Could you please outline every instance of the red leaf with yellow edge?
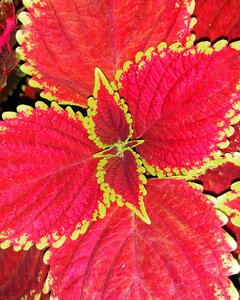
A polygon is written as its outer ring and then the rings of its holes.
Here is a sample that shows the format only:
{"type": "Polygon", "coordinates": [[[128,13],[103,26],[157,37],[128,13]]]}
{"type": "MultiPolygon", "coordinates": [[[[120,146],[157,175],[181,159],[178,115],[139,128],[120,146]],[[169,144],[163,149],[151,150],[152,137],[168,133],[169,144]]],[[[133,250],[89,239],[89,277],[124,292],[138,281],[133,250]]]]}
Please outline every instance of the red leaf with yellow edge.
{"type": "Polygon", "coordinates": [[[133,2],[129,0],[125,1],[118,0],[112,1],[107,0],[95,1],[74,1],[54,0],[34,1],[23,1],[29,12],[23,12],[19,17],[24,25],[24,30],[18,33],[18,40],[22,45],[19,51],[26,62],[23,70],[33,76],[32,84],[44,89],[44,95],[57,100],[71,102],[87,106],[86,99],[92,92],[94,70],[97,66],[101,68],[109,79],[113,81],[116,70],[120,68],[127,59],[133,59],[136,53],[151,46],[156,46],[162,39],[171,42],[178,40],[184,41],[190,32],[190,16],[194,7],[194,0],[182,0],[178,1],[168,0],[147,1],[138,0],[133,2]]]}
{"type": "Polygon", "coordinates": [[[81,231],[86,229],[87,221],[91,219],[102,199],[102,194],[97,183],[96,170],[99,159],[92,157],[99,150],[92,141],[88,139],[87,133],[83,126],[80,115],[54,108],[49,109],[40,103],[37,109],[33,109],[23,106],[18,107],[21,112],[15,116],[11,113],[4,113],[5,121],[0,124],[0,200],[0,216],[1,220],[0,231],[0,239],[5,241],[5,246],[12,244],[26,248],[33,242],[39,243],[38,247],[42,247],[48,243],[57,246],[70,234],[77,228],[81,231]]]}
{"type": "Polygon", "coordinates": [[[44,251],[40,251],[33,247],[28,251],[21,250],[17,252],[10,248],[4,250],[0,249],[0,263],[1,267],[0,280],[0,300],[11,299],[23,299],[24,296],[27,299],[32,299],[38,295],[40,295],[48,272],[49,266],[43,263],[43,257],[44,251]]]}
{"type": "Polygon", "coordinates": [[[240,162],[238,158],[238,165],[236,161],[236,163],[231,162],[227,162],[221,165],[207,170],[205,174],[200,175],[198,178],[202,183],[205,191],[208,192],[213,193],[216,195],[218,195],[224,192],[229,189],[230,189],[231,184],[238,178],[240,178],[240,162]]]}
{"type": "Polygon", "coordinates": [[[89,138],[93,140],[99,147],[104,148],[112,146],[114,143],[127,140],[130,136],[131,130],[131,119],[127,111],[127,107],[123,100],[119,97],[118,93],[114,91],[104,75],[99,69],[95,69],[95,78],[94,97],[90,97],[88,101],[89,108],[87,112],[88,117],[85,120],[85,126],[87,129],[89,134],[89,138]]]}
{"type": "Polygon", "coordinates": [[[234,132],[232,136],[230,137],[229,138],[230,143],[228,147],[225,149],[223,149],[224,154],[225,153],[230,152],[239,152],[240,150],[240,122],[238,122],[238,123],[234,125],[234,132]]]}
{"type": "Polygon", "coordinates": [[[232,119],[236,114],[237,109],[236,105],[239,99],[239,88],[238,83],[240,75],[240,57],[237,42],[230,47],[226,47],[226,42],[222,40],[212,46],[207,42],[203,42],[194,46],[189,43],[185,46],[177,43],[167,48],[165,44],[161,44],[157,49],[142,56],[137,56],[137,63],[127,63],[123,71],[118,74],[119,81],[118,83],[120,95],[124,97],[133,119],[133,138],[144,139],[143,143],[137,148],[141,156],[146,162],[149,171],[154,174],[160,171],[165,174],[169,172],[178,174],[196,168],[201,168],[226,141],[227,135],[231,134],[229,124],[237,120],[232,119]]]}
{"type": "Polygon", "coordinates": [[[225,193],[226,194],[220,195],[217,199],[217,201],[215,207],[226,214],[234,225],[240,227],[240,182],[236,182],[231,185],[232,190],[225,193]]]}
{"type": "Polygon", "coordinates": [[[201,38],[205,37],[210,38],[212,42],[220,37],[226,37],[230,40],[240,38],[240,21],[239,17],[240,7],[240,2],[237,0],[224,0],[220,1],[216,0],[196,0],[196,6],[194,12],[196,16],[198,21],[193,30],[197,37],[197,38],[201,38]]]}
{"type": "Polygon", "coordinates": [[[114,205],[109,209],[105,218],[91,225],[87,233],[75,241],[68,240],[61,248],[50,250],[50,285],[53,297],[61,299],[158,299],[166,300],[177,299],[181,300],[198,299],[216,299],[216,294],[225,299],[230,299],[238,294],[231,284],[228,275],[238,272],[238,266],[229,253],[232,249],[231,242],[235,245],[232,239],[221,228],[221,224],[212,206],[201,193],[201,191],[192,188],[183,181],[173,180],[161,180],[157,179],[148,181],[147,189],[146,206],[152,224],[148,225],[144,223],[127,209],[118,207],[114,205]]]}
{"type": "MultiPolygon", "coordinates": [[[[226,227],[229,231],[234,237],[237,243],[237,248],[233,251],[235,252],[233,252],[235,256],[238,260],[239,264],[240,262],[240,227],[233,224],[229,221],[226,225],[226,227]]],[[[240,277],[240,272],[239,275],[240,277]]]]}
{"type": "Polygon", "coordinates": [[[0,13],[1,11],[0,18],[0,58],[1,56],[0,65],[0,86],[6,85],[6,81],[9,71],[14,68],[18,61],[16,57],[15,53],[12,48],[14,46],[15,42],[16,21],[14,5],[11,0],[5,1],[0,1],[0,13]]]}
{"type": "Polygon", "coordinates": [[[130,148],[122,149],[120,144],[117,150],[119,155],[116,155],[104,158],[99,162],[98,171],[98,181],[101,185],[102,190],[105,192],[105,199],[106,203],[110,203],[110,201],[117,201],[118,205],[122,206],[124,204],[132,210],[146,223],[151,223],[145,209],[143,198],[146,194],[146,191],[144,185],[146,183],[146,179],[142,173],[146,170],[142,167],[142,163],[137,153],[136,153],[130,148]]]}

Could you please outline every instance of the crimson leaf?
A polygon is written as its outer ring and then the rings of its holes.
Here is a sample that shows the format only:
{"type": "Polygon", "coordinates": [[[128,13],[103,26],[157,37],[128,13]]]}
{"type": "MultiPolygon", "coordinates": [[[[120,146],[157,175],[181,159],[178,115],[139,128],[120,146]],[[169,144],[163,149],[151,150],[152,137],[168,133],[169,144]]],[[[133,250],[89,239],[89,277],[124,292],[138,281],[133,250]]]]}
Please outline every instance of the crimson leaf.
{"type": "Polygon", "coordinates": [[[137,149],[141,156],[145,160],[148,170],[153,174],[160,172],[164,174],[182,173],[195,168],[200,168],[215,155],[220,146],[220,142],[226,143],[230,123],[237,120],[230,120],[236,115],[240,89],[238,84],[240,71],[240,57],[238,49],[238,43],[233,43],[231,47],[227,47],[226,41],[222,40],[212,46],[206,41],[193,46],[191,42],[184,46],[179,43],[174,44],[167,48],[163,42],[157,49],[150,49],[144,54],[137,55],[135,63],[127,62],[123,70],[117,74],[120,95],[124,97],[133,119],[133,138],[145,140],[137,149]]]}
{"type": "Polygon", "coordinates": [[[22,45],[19,51],[26,62],[24,70],[33,76],[34,84],[44,89],[45,96],[64,101],[72,102],[86,106],[86,99],[92,92],[94,69],[99,66],[109,79],[113,81],[116,70],[120,68],[127,59],[133,59],[136,51],[145,50],[152,45],[156,46],[162,39],[171,42],[178,40],[185,41],[190,31],[190,16],[194,7],[194,0],[181,0],[177,2],[173,0],[159,0],[146,2],[142,0],[112,1],[107,0],[95,1],[53,0],[49,1],[40,1],[23,1],[29,12],[20,14],[20,19],[25,26],[23,30],[18,32],[18,40],[22,45]]]}
{"type": "Polygon", "coordinates": [[[46,278],[49,266],[45,265],[43,262],[43,257],[44,251],[40,251],[33,247],[28,251],[21,250],[17,252],[10,248],[4,250],[0,249],[0,263],[1,267],[0,280],[0,300],[9,299],[22,299],[24,296],[28,299],[33,299],[34,296],[40,295],[46,278]]]}
{"type": "Polygon", "coordinates": [[[230,40],[235,39],[240,37],[240,22],[239,18],[240,6],[240,2],[237,0],[224,0],[220,1],[216,0],[196,0],[196,6],[194,12],[196,16],[198,21],[194,28],[194,31],[198,39],[205,37],[209,38],[213,41],[222,37],[226,37],[230,40]]]}
{"type": "Polygon", "coordinates": [[[20,112],[16,117],[11,113],[5,113],[5,121],[0,124],[0,135],[1,139],[0,148],[0,213],[1,219],[0,232],[0,239],[5,240],[5,245],[13,244],[27,247],[34,242],[39,243],[39,247],[43,247],[48,243],[56,245],[64,241],[66,235],[71,234],[75,229],[84,230],[88,220],[94,216],[102,199],[102,193],[97,182],[96,170],[99,159],[92,157],[99,150],[92,141],[90,141],[81,121],[82,115],[53,108],[49,109],[40,103],[37,109],[33,109],[23,106],[18,108],[20,112]]]}
{"type": "Polygon", "coordinates": [[[220,229],[221,223],[212,206],[199,190],[195,190],[183,181],[154,179],[149,181],[147,186],[148,192],[146,199],[146,205],[152,222],[150,226],[142,222],[128,210],[113,205],[109,210],[105,218],[91,225],[87,233],[75,241],[68,240],[60,249],[51,249],[49,262],[51,266],[49,280],[52,296],[62,299],[162,299],[179,299],[183,300],[196,299],[216,299],[216,296],[228,299],[237,295],[237,291],[233,288],[230,281],[227,277],[231,274],[238,272],[238,264],[232,258],[229,252],[233,249],[227,242],[236,243],[220,229]]]}

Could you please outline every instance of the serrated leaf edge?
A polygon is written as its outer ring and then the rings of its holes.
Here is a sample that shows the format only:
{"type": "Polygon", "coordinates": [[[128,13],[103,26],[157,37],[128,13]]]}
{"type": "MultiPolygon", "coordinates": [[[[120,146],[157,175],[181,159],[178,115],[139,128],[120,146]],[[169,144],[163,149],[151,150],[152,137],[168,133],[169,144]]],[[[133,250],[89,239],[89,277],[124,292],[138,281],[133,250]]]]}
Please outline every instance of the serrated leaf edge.
{"type": "Polygon", "coordinates": [[[146,184],[147,180],[144,175],[145,169],[142,164],[139,154],[135,152],[129,147],[124,150],[129,150],[135,158],[137,165],[137,171],[139,175],[138,177],[140,182],[139,189],[139,203],[140,211],[130,203],[128,201],[124,201],[123,197],[115,192],[113,188],[110,187],[108,183],[105,183],[104,179],[105,173],[106,175],[104,168],[108,161],[108,159],[115,155],[110,155],[103,158],[100,161],[97,168],[97,181],[100,186],[100,188],[104,193],[104,202],[106,207],[110,207],[111,202],[116,202],[120,207],[125,205],[137,215],[141,220],[147,224],[152,224],[147,214],[144,203],[144,197],[146,196],[147,192],[144,185],[146,184]]]}
{"type": "Polygon", "coordinates": [[[132,135],[133,131],[131,124],[132,124],[132,120],[131,116],[128,112],[128,107],[125,103],[123,99],[121,99],[118,93],[114,91],[111,85],[103,73],[99,68],[95,68],[95,82],[94,86],[93,97],[88,97],[88,102],[87,117],[84,118],[83,122],[84,126],[88,133],[89,137],[89,139],[93,141],[99,148],[104,149],[109,148],[113,146],[112,144],[104,144],[95,132],[95,123],[93,119],[93,117],[97,115],[97,111],[98,93],[101,83],[102,83],[109,93],[109,94],[113,96],[113,99],[117,105],[120,110],[122,110],[126,118],[126,121],[129,126],[129,132],[128,136],[126,140],[130,139],[132,135]]]}

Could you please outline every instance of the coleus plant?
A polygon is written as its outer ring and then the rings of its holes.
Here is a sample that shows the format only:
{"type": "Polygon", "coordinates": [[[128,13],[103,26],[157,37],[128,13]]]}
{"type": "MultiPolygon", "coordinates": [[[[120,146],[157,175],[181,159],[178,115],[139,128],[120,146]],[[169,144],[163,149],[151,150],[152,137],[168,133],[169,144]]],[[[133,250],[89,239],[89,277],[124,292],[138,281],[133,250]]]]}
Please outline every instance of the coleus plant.
{"type": "MultiPolygon", "coordinates": [[[[15,50],[22,61],[21,70],[30,76],[29,85],[42,90],[41,96],[47,100],[33,101],[33,106],[19,105],[16,112],[4,112],[0,128],[0,228],[1,250],[0,259],[3,271],[0,278],[0,299],[41,298],[69,299],[238,299],[237,283],[233,284],[228,277],[239,273],[239,248],[238,244],[240,220],[239,209],[239,137],[240,43],[236,40],[239,23],[226,33],[221,31],[228,20],[213,18],[219,10],[218,1],[164,0],[142,1],[85,1],[25,0],[25,10],[17,16],[23,25],[16,35],[20,46],[15,50]],[[212,29],[209,35],[206,29],[206,11],[211,7],[212,29]],[[198,41],[207,34],[213,41],[198,41]],[[225,35],[231,36],[232,42],[225,39],[225,35]],[[197,25],[193,13],[200,19],[197,25]],[[191,33],[196,27],[196,36],[191,33]]],[[[6,66],[12,56],[12,67],[4,67],[1,73],[2,82],[6,81],[9,71],[17,64],[10,40],[17,27],[7,25],[14,24],[13,3],[5,0],[1,2],[4,19],[1,36],[2,65],[6,66]],[[7,48],[7,55],[2,51],[7,48]]],[[[233,6],[230,0],[225,2],[223,10],[233,6]]],[[[233,1],[235,5],[231,11],[235,14],[240,5],[233,1]]]]}

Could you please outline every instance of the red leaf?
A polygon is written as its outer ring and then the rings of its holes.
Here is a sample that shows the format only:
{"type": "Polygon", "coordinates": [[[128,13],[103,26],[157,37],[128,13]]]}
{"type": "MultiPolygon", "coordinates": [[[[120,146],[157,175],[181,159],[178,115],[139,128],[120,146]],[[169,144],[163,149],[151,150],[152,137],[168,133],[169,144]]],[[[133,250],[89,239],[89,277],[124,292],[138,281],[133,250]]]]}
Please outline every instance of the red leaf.
{"type": "Polygon", "coordinates": [[[210,169],[204,174],[198,177],[198,181],[199,180],[203,183],[204,189],[205,191],[213,193],[216,195],[218,195],[229,189],[231,185],[236,178],[240,178],[240,166],[238,166],[230,162],[228,162],[224,164],[215,168],[210,169]]]}
{"type": "Polygon", "coordinates": [[[240,38],[240,21],[239,17],[240,7],[240,1],[236,0],[224,0],[220,1],[216,0],[196,0],[196,6],[194,12],[198,20],[198,21],[193,30],[198,38],[202,38],[205,37],[209,38],[213,41],[221,37],[226,37],[230,40],[240,38]]]}
{"type": "Polygon", "coordinates": [[[35,110],[20,106],[18,110],[26,110],[18,115],[1,123],[0,138],[0,184],[1,188],[0,193],[1,197],[0,210],[1,223],[0,228],[0,239],[5,240],[6,246],[10,243],[24,247],[33,241],[40,243],[39,247],[43,247],[48,242],[57,246],[60,238],[59,243],[64,241],[64,236],[70,234],[77,228],[81,231],[82,221],[91,219],[93,214],[98,207],[98,203],[102,201],[102,194],[97,183],[96,174],[96,169],[99,159],[93,158],[93,154],[100,150],[89,139],[81,121],[81,116],[61,110],[49,109],[42,107],[35,110]]]}
{"type": "Polygon", "coordinates": [[[29,13],[20,14],[20,19],[25,26],[24,31],[18,33],[18,38],[22,46],[20,50],[26,62],[24,69],[28,74],[32,75],[36,85],[43,88],[45,96],[59,100],[77,103],[86,106],[86,99],[92,92],[94,70],[97,66],[101,68],[109,79],[113,81],[115,73],[127,59],[133,59],[137,51],[144,50],[151,46],[156,46],[160,41],[164,40],[170,43],[177,40],[185,41],[190,31],[190,16],[194,7],[194,1],[188,0],[177,1],[172,0],[140,1],[111,1],[107,0],[95,1],[64,1],[48,0],[27,2],[29,13]]]}
{"type": "MultiPolygon", "coordinates": [[[[237,85],[240,73],[240,56],[238,51],[230,47],[226,47],[225,41],[220,41],[211,47],[208,42],[203,42],[195,46],[175,44],[166,49],[164,43],[158,49],[137,58],[137,62],[126,65],[123,72],[119,74],[119,93],[126,101],[133,119],[134,138],[140,138],[146,141],[137,148],[140,154],[150,166],[149,171],[154,174],[159,171],[164,173],[183,172],[196,167],[200,168],[218,149],[221,142],[225,142],[230,120],[236,113],[235,109],[239,96],[239,89],[237,85]]],[[[237,48],[236,44],[231,45],[237,48]]]]}
{"type": "Polygon", "coordinates": [[[232,191],[227,192],[217,198],[217,203],[216,201],[215,207],[227,215],[230,219],[233,224],[239,227],[240,227],[240,182],[234,182],[231,187],[232,191]]]}
{"type": "Polygon", "coordinates": [[[98,68],[95,71],[95,78],[94,97],[90,97],[88,102],[89,108],[87,112],[88,117],[85,120],[85,126],[88,130],[89,136],[98,146],[102,148],[106,148],[112,146],[114,143],[127,140],[130,136],[131,130],[131,121],[129,116],[127,113],[127,108],[123,101],[124,100],[120,100],[118,93],[114,92],[112,88],[102,72],[98,68]]]}
{"type": "Polygon", "coordinates": [[[236,152],[240,151],[240,122],[236,124],[235,123],[234,129],[234,133],[229,139],[230,143],[228,147],[225,149],[223,149],[224,154],[225,153],[230,152],[236,152]]]}
{"type": "Polygon", "coordinates": [[[193,299],[216,299],[216,295],[225,299],[230,299],[230,294],[236,298],[238,293],[232,286],[227,276],[238,271],[238,265],[233,261],[229,252],[232,248],[227,243],[225,234],[211,204],[208,203],[200,191],[191,188],[183,181],[171,180],[151,180],[148,185],[148,192],[146,204],[152,224],[148,226],[133,215],[129,210],[112,205],[104,219],[92,224],[87,233],[76,241],[67,241],[60,249],[52,249],[49,262],[51,266],[50,272],[52,296],[61,299],[159,299],[167,300],[172,299],[188,300],[193,299]]]}
{"type": "Polygon", "coordinates": [[[16,26],[15,11],[14,7],[13,2],[9,0],[10,1],[0,1],[0,12],[1,10],[0,19],[0,58],[1,56],[0,65],[0,86],[5,85],[8,74],[9,71],[16,66],[17,62],[16,56],[12,48],[15,43],[15,36],[16,26]]]}
{"type": "Polygon", "coordinates": [[[22,299],[24,296],[28,299],[33,299],[35,295],[41,294],[41,291],[48,272],[49,266],[45,265],[42,260],[44,252],[37,250],[34,246],[28,251],[21,250],[23,251],[16,252],[11,248],[4,250],[0,250],[0,263],[1,267],[0,280],[0,300],[11,299],[22,299]]]}
{"type": "Polygon", "coordinates": [[[144,187],[144,183],[146,183],[146,179],[142,173],[146,170],[142,167],[142,163],[137,154],[130,148],[123,149],[125,150],[119,149],[123,151],[123,153],[118,155],[107,157],[101,160],[98,167],[98,176],[100,177],[98,181],[101,185],[102,188],[105,193],[105,200],[109,203],[116,200],[119,206],[121,206],[125,203],[127,207],[134,211],[143,221],[149,224],[150,221],[145,209],[143,198],[146,194],[146,191],[144,187]]]}
{"type": "Polygon", "coordinates": [[[229,230],[236,240],[237,244],[237,249],[234,250],[234,252],[235,256],[238,260],[240,264],[240,227],[238,227],[234,225],[229,221],[226,225],[226,228],[229,230]]]}

